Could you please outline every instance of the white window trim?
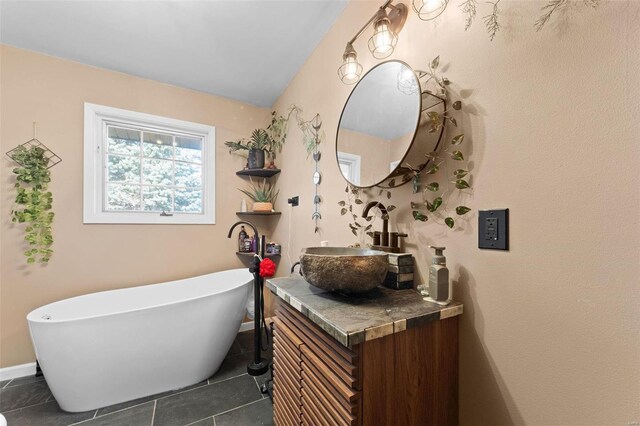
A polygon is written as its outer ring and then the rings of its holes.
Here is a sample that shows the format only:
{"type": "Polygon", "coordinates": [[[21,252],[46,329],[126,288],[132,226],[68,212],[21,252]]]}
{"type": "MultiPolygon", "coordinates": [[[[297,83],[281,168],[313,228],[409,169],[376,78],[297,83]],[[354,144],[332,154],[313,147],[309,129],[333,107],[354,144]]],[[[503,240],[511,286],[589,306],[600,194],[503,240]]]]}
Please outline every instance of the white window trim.
{"type": "Polygon", "coordinates": [[[89,103],[84,103],[84,166],[83,199],[83,223],[89,224],[215,224],[215,127],[206,125],[89,103]],[[149,127],[162,131],[179,132],[196,135],[203,138],[203,214],[175,213],[171,216],[162,216],[156,212],[129,212],[103,211],[104,179],[103,181],[104,165],[103,145],[105,141],[104,132],[105,121],[149,127]]]}
{"type": "Polygon", "coordinates": [[[351,176],[349,176],[348,181],[356,185],[360,185],[361,167],[361,156],[344,152],[338,151],[337,154],[338,161],[349,165],[349,168],[351,176]]]}

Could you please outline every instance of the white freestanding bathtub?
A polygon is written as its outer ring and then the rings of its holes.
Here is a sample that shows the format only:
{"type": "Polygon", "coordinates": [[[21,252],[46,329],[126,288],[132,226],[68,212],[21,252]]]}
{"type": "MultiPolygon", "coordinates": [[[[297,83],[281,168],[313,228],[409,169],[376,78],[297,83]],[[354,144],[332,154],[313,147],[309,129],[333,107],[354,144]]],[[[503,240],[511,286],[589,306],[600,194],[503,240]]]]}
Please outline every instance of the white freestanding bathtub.
{"type": "Polygon", "coordinates": [[[236,269],[170,282],[89,294],[60,301],[40,307],[28,314],[27,318],[36,355],[52,393],[63,410],[71,412],[81,412],[195,384],[208,378],[218,369],[231,346],[244,316],[247,299],[252,289],[253,275],[246,269],[236,269]]]}

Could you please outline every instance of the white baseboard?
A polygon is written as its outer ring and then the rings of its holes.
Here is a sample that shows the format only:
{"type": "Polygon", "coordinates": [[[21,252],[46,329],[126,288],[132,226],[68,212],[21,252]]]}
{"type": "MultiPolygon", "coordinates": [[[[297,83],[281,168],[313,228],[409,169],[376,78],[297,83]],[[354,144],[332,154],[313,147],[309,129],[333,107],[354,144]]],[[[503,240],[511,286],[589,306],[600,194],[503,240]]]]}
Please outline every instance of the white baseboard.
{"type": "MultiPolygon", "coordinates": [[[[239,332],[249,331],[254,329],[254,322],[252,321],[248,322],[246,322],[242,323],[240,327],[239,332]]],[[[271,320],[271,317],[264,318],[267,323],[267,326],[271,320]]]]}
{"type": "Polygon", "coordinates": [[[26,376],[35,375],[36,373],[36,362],[0,368],[0,381],[8,380],[26,376]]]}

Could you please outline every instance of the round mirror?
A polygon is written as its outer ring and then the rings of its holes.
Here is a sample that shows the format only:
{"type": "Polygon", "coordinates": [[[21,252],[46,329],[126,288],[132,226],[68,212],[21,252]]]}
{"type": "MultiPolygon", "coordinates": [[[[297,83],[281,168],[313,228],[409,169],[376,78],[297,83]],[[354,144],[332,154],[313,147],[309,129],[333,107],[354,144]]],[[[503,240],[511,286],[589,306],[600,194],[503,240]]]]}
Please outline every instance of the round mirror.
{"type": "Polygon", "coordinates": [[[362,77],[347,100],[340,119],[336,140],[336,155],[339,168],[346,181],[355,187],[370,187],[374,186],[393,187],[410,181],[413,176],[412,172],[422,170],[428,162],[426,155],[437,149],[444,125],[434,129],[433,120],[429,121],[429,113],[436,113],[441,118],[445,107],[444,98],[439,97],[426,90],[422,90],[421,83],[415,71],[404,62],[392,60],[377,65],[362,77]],[[386,180],[402,175],[402,179],[385,184],[386,180]]]}

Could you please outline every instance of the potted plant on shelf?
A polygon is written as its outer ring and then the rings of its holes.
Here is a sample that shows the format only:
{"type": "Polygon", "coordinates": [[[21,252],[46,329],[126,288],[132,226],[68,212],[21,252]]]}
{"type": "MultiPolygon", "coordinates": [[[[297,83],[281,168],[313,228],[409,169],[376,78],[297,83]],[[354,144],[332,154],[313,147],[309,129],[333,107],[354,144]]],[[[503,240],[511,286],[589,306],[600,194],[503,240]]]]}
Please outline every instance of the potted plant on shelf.
{"type": "Polygon", "coordinates": [[[248,153],[248,169],[259,169],[264,168],[265,160],[265,151],[270,149],[271,141],[269,136],[265,129],[255,129],[249,139],[244,139],[246,138],[225,142],[225,144],[231,153],[246,150],[248,153]]]}
{"type": "Polygon", "coordinates": [[[252,210],[255,212],[269,212],[273,211],[273,205],[275,202],[279,193],[279,190],[275,190],[275,186],[264,178],[262,184],[255,185],[251,179],[251,187],[248,189],[241,189],[239,190],[253,200],[252,210]]]}
{"type": "Polygon", "coordinates": [[[274,163],[277,153],[281,152],[286,139],[289,119],[294,111],[297,115],[301,110],[297,106],[293,105],[285,116],[279,115],[274,111],[272,112],[271,123],[265,128],[259,128],[254,130],[250,138],[245,138],[224,142],[229,149],[230,153],[248,151],[248,169],[259,169],[264,168],[265,160],[265,153],[269,159],[268,168],[272,169],[276,168],[274,163]]]}

